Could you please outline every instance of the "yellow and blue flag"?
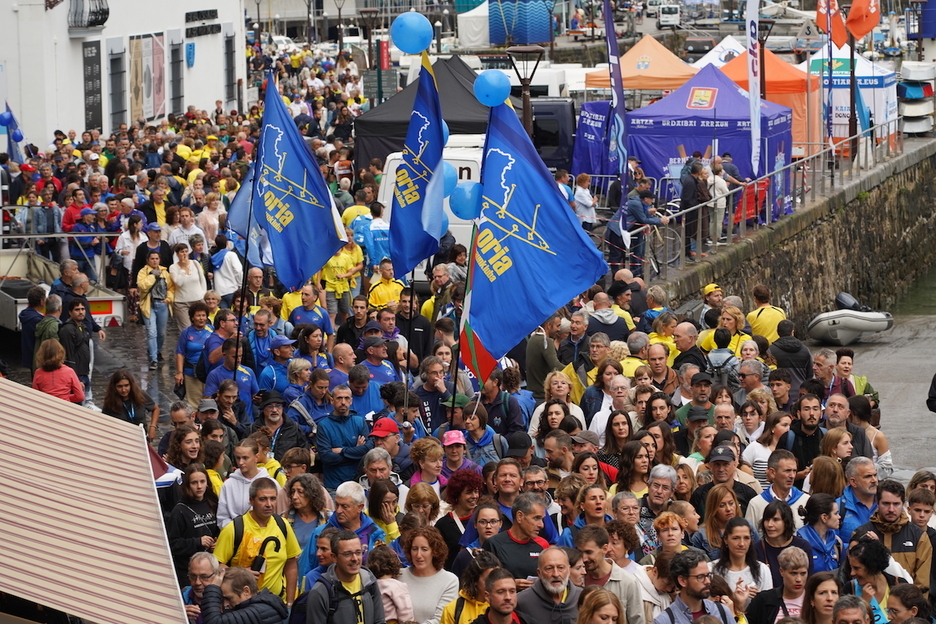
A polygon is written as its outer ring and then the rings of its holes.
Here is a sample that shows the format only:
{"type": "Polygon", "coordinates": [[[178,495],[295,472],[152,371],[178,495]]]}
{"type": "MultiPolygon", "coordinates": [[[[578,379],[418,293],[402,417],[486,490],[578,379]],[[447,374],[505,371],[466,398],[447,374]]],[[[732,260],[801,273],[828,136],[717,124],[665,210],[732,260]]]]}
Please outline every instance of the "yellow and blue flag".
{"type": "MultiPolygon", "coordinates": [[[[288,112],[279,94],[271,72],[267,82],[267,90],[259,140],[256,147],[255,178],[252,188],[253,215],[265,234],[272,252],[272,264],[280,281],[288,288],[299,289],[347,242],[347,237],[331,195],[315,159],[288,112]]],[[[251,233],[238,232],[244,237],[251,233]]]]}
{"type": "Polygon", "coordinates": [[[609,270],[603,256],[587,236],[511,107],[503,103],[491,109],[481,172],[482,210],[472,242],[468,283],[461,328],[462,359],[479,380],[486,380],[500,358],[543,322],[549,315],[599,280],[609,270]]]}
{"type": "Polygon", "coordinates": [[[610,0],[604,0],[603,15],[605,23],[607,49],[611,82],[611,99],[608,128],[608,160],[618,173],[621,189],[619,206],[610,207],[619,211],[615,216],[618,220],[621,235],[627,231],[627,221],[626,210],[618,210],[626,206],[628,183],[628,161],[625,116],[626,112],[622,74],[620,66],[618,44],[610,0]]]}
{"type": "Polygon", "coordinates": [[[406,276],[421,262],[438,252],[440,240],[444,234],[443,221],[444,180],[442,175],[443,159],[443,119],[436,80],[427,54],[423,51],[421,70],[408,130],[402,154],[402,163],[397,167],[389,231],[389,249],[396,279],[406,276]]]}

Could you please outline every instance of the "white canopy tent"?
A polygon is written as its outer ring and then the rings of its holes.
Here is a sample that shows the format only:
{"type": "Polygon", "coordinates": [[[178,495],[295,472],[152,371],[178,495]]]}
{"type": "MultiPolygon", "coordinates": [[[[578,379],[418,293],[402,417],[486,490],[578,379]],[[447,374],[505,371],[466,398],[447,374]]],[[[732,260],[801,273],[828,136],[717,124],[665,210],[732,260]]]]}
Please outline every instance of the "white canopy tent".
{"type": "Polygon", "coordinates": [[[489,27],[489,1],[485,0],[483,3],[471,10],[457,15],[459,45],[463,48],[482,48],[490,46],[489,27]]]}
{"type": "Polygon", "coordinates": [[[744,52],[745,48],[734,36],[728,35],[711,50],[701,58],[691,65],[699,70],[708,65],[714,65],[717,67],[721,67],[744,52]]]}

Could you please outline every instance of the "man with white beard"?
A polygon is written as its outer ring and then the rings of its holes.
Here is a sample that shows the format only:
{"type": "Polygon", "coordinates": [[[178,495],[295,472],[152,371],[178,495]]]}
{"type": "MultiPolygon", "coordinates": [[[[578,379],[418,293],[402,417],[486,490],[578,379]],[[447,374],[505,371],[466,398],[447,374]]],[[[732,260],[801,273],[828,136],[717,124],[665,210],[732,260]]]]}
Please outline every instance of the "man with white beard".
{"type": "Polygon", "coordinates": [[[518,594],[516,610],[524,622],[548,622],[552,624],[574,624],[578,614],[578,599],[582,589],[570,583],[570,567],[568,557],[562,548],[553,546],[542,551],[538,560],[537,579],[532,586],[518,594]]]}

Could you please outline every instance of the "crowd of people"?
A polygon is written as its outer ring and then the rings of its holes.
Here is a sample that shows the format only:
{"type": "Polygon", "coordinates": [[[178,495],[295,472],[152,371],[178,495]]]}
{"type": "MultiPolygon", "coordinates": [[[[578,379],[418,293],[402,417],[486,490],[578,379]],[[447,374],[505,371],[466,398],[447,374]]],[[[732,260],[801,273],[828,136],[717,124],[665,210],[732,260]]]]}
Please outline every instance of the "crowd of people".
{"type": "Polygon", "coordinates": [[[250,267],[227,232],[223,213],[248,163],[258,129],[256,117],[227,116],[193,111],[161,128],[124,127],[112,137],[61,135],[48,152],[15,170],[23,233],[75,233],[68,252],[53,239],[31,239],[34,252],[60,262],[61,275],[49,292],[33,287],[21,317],[23,366],[33,371],[34,388],[142,427],[180,482],[158,491],[178,581],[190,622],[316,622],[454,624],[768,623],[837,624],[927,622],[930,618],[936,475],[920,471],[906,487],[891,478],[893,458],[880,424],[880,396],[857,366],[853,350],[807,349],[765,285],[728,296],[717,283],[704,286],[700,314],[678,318],[661,286],[648,286],[626,268],[587,290],[541,323],[485,380],[477,380],[462,362],[456,337],[464,305],[467,250],[449,237],[428,265],[431,295],[422,302],[413,286],[394,278],[382,206],[375,200],[383,175],[380,161],[354,175],[350,149],[333,136],[323,165],[340,203],[350,242],[298,291],[287,292],[268,268],[250,267]],[[106,277],[125,290],[132,316],[146,326],[148,368],[170,367],[179,399],[168,407],[171,430],[160,436],[161,411],[130,370],[115,371],[98,406],[90,394],[95,341],[107,339],[85,295],[94,280],[93,253],[111,256],[106,277]],[[165,345],[171,317],[179,330],[175,344],[165,345]]]}

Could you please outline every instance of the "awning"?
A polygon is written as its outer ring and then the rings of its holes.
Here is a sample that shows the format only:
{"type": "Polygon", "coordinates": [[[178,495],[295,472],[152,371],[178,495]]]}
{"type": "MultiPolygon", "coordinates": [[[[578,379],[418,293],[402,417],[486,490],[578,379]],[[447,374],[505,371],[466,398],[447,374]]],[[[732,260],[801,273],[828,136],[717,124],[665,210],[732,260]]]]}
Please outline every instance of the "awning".
{"type": "Polygon", "coordinates": [[[0,558],[0,590],[99,624],[187,624],[164,527],[142,429],[95,411],[76,406],[6,379],[0,379],[0,558]]]}

